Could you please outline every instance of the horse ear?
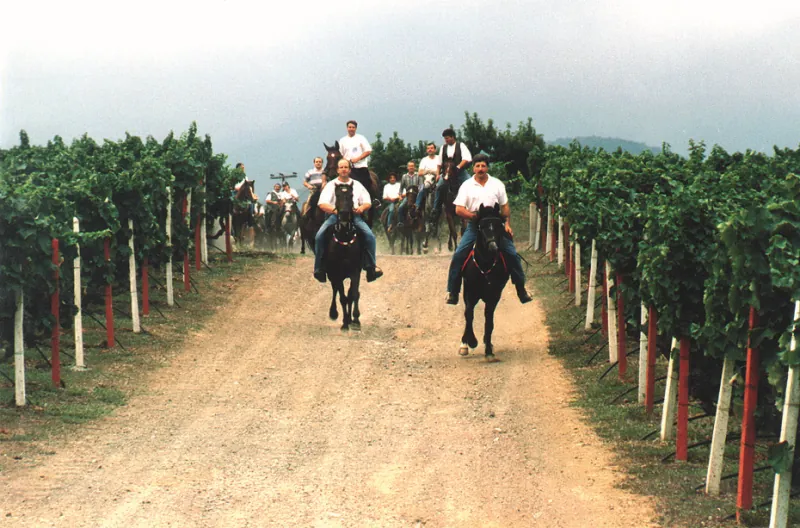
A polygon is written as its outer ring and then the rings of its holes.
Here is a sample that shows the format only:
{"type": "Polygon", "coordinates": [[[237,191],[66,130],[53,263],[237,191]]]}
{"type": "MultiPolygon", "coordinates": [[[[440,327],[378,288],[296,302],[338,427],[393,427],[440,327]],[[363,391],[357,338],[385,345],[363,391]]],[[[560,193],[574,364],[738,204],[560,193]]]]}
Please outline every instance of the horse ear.
{"type": "Polygon", "coordinates": [[[324,148],[327,150],[325,151],[329,151],[331,150],[325,142],[323,142],[324,148]]]}
{"type": "Polygon", "coordinates": [[[340,145],[338,140],[337,140],[334,145],[335,150],[338,151],[340,150],[340,145]]]}

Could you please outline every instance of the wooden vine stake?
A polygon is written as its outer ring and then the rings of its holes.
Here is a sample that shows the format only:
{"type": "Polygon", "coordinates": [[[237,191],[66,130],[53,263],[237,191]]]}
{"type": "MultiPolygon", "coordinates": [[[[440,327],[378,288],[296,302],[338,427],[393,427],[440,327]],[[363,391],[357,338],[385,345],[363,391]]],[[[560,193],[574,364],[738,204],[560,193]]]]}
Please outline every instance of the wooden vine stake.
{"type": "Polygon", "coordinates": [[[535,228],[534,246],[534,250],[537,251],[541,248],[541,232],[543,212],[538,208],[537,209],[535,228]]]}
{"type": "Polygon", "coordinates": [[[134,235],[134,224],[132,219],[128,219],[128,227],[131,232],[128,245],[130,250],[129,261],[129,273],[130,293],[131,307],[132,327],[134,333],[141,333],[141,328],[139,314],[137,282],[137,275],[135,258],[134,235]]]}
{"type": "Polygon", "coordinates": [[[616,296],[617,308],[617,327],[618,371],[619,379],[622,381],[627,370],[627,357],[626,352],[627,348],[626,339],[626,330],[624,304],[624,300],[621,288],[623,282],[623,278],[621,274],[617,272],[616,276],[617,282],[616,296]]]}
{"type": "Polygon", "coordinates": [[[610,293],[614,285],[614,281],[610,264],[607,259],[605,262],[606,292],[605,304],[607,307],[607,330],[609,357],[609,362],[613,363],[619,360],[618,348],[617,317],[617,312],[615,300],[610,293]]]}
{"type": "MultiPolygon", "coordinates": [[[[84,350],[82,320],[82,306],[81,261],[80,245],[76,243],[76,256],[73,261],[73,286],[75,313],[73,321],[75,350],[76,369],[81,369],[85,368],[84,350]]],[[[80,231],[78,218],[73,217],[73,232],[77,235],[80,231]]]]}
{"type": "MultiPolygon", "coordinates": [[[[107,348],[111,350],[115,345],[114,327],[112,287],[111,284],[106,284],[105,289],[105,311],[106,321],[107,343],[107,348]]],[[[104,241],[104,257],[107,264],[111,262],[110,251],[110,239],[107,237],[104,241]]]]}
{"type": "Polygon", "coordinates": [[[581,287],[581,250],[580,243],[576,241],[574,245],[574,258],[575,268],[574,272],[575,282],[575,305],[576,307],[580,306],[582,301],[581,287]]]}
{"type": "MultiPolygon", "coordinates": [[[[188,244],[184,249],[183,272],[184,292],[191,292],[189,254],[189,249],[188,244]]],[[[191,189],[184,199],[182,213],[183,217],[188,227],[190,224],[190,216],[188,212],[191,208],[191,189]]]]}
{"type": "Polygon", "coordinates": [[[207,211],[206,186],[203,181],[203,199],[202,212],[199,220],[201,235],[200,233],[201,243],[201,259],[204,264],[208,265],[208,243],[206,219],[207,211]]]}
{"type": "Polygon", "coordinates": [[[724,359],[713,433],[706,479],[705,493],[717,497],[720,493],[720,486],[724,462],[724,455],[732,395],[732,385],[731,381],[734,373],[735,361],[726,356],[724,359]]]}
{"type": "Polygon", "coordinates": [[[742,512],[751,509],[753,505],[752,493],[753,483],[753,472],[755,436],[755,430],[754,415],[757,403],[757,395],[759,372],[759,349],[752,346],[752,332],[758,323],[758,315],[755,308],[750,306],[749,323],[750,336],[748,340],[745,386],[744,405],[742,420],[742,432],[740,450],[737,499],[737,521],[741,522],[742,512]]]}
{"type": "Polygon", "coordinates": [[[558,218],[557,243],[557,264],[560,268],[564,263],[564,222],[563,217],[559,214],[558,218]]]}
{"type": "Polygon", "coordinates": [[[166,244],[168,251],[168,259],[166,265],[166,277],[167,303],[170,307],[174,305],[173,272],[172,232],[171,228],[172,222],[172,197],[171,186],[167,186],[167,190],[168,202],[167,206],[166,223],[166,244]]]}
{"type": "Polygon", "coordinates": [[[676,460],[681,461],[688,461],[688,419],[689,397],[689,365],[690,341],[687,336],[681,336],[679,358],[680,363],[679,374],[677,425],[676,452],[676,460]]]}
{"type": "Polygon", "coordinates": [[[227,222],[225,228],[225,238],[226,248],[227,262],[230,263],[233,261],[232,256],[231,230],[232,214],[228,214],[227,222]]]}
{"type": "Polygon", "coordinates": [[[59,280],[59,267],[60,263],[59,240],[54,238],[51,242],[52,253],[53,275],[55,286],[54,292],[51,295],[51,314],[54,319],[54,323],[51,333],[51,376],[54,386],[59,387],[61,382],[60,371],[61,366],[60,361],[60,303],[59,280]]]}
{"type": "Polygon", "coordinates": [[[674,425],[677,397],[677,379],[678,375],[676,365],[674,350],[677,345],[677,340],[673,337],[670,348],[670,356],[667,373],[667,381],[665,391],[661,423],[660,438],[662,442],[666,441],[672,438],[674,430],[674,425]]]}
{"type": "Polygon", "coordinates": [[[202,216],[198,213],[197,222],[195,228],[195,267],[196,271],[201,271],[202,255],[201,232],[200,226],[202,222],[202,216]]]}
{"type": "Polygon", "coordinates": [[[645,403],[645,399],[647,383],[647,352],[648,346],[647,335],[644,331],[647,324],[647,310],[643,302],[641,303],[640,310],[640,324],[639,359],[637,400],[640,404],[645,403]]]}
{"type": "MultiPolygon", "coordinates": [[[[789,447],[789,459],[794,460],[797,427],[798,421],[798,406],[800,406],[800,371],[795,365],[789,365],[783,412],[780,442],[786,442],[789,447]]],[[[776,474],[774,484],[770,523],[770,528],[785,528],[788,524],[789,503],[791,484],[791,466],[785,471],[776,474]]],[[[794,335],[794,330],[800,317],[800,301],[796,301],[794,311],[794,321],[790,349],[793,354],[796,350],[797,344],[794,335]]]]}
{"type": "Polygon", "coordinates": [[[15,381],[15,402],[17,406],[24,406],[26,402],[25,369],[24,356],[24,336],[23,332],[24,316],[24,295],[21,289],[16,292],[16,304],[14,334],[15,381]]]}
{"type": "Polygon", "coordinates": [[[529,247],[533,247],[535,245],[536,235],[536,221],[538,214],[537,206],[533,201],[529,205],[529,247]]]}
{"type": "Polygon", "coordinates": [[[593,238],[591,246],[591,253],[590,264],[589,281],[587,293],[587,307],[585,324],[584,329],[589,331],[594,320],[594,314],[596,290],[597,287],[596,282],[598,259],[598,255],[596,247],[596,242],[593,238]]]}
{"type": "Polygon", "coordinates": [[[654,409],[655,393],[655,373],[657,349],[657,322],[658,316],[654,306],[651,305],[648,310],[647,361],[647,378],[645,394],[645,406],[647,415],[652,415],[654,409]]]}

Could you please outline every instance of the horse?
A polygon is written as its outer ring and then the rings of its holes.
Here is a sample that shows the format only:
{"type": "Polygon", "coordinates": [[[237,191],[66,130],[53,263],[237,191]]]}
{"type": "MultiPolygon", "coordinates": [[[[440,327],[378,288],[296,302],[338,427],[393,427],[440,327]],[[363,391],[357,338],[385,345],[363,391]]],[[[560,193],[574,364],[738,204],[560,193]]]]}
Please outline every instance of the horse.
{"type": "MultiPolygon", "coordinates": [[[[364,186],[370,194],[372,205],[368,212],[366,220],[371,229],[376,212],[381,205],[379,198],[379,183],[376,172],[369,170],[369,179],[367,182],[357,174],[353,174],[353,178],[364,186]]],[[[338,176],[337,169],[338,162],[342,157],[338,140],[330,147],[324,143],[323,144],[326,150],[326,163],[324,171],[327,177],[327,181],[331,181],[338,176]]]]}
{"type": "MultiPolygon", "coordinates": [[[[300,232],[301,249],[300,253],[305,254],[306,245],[310,248],[313,254],[315,245],[314,241],[316,234],[324,221],[325,215],[323,211],[318,207],[318,200],[321,188],[316,186],[311,192],[311,205],[307,211],[301,216],[298,227],[300,232]]],[[[331,181],[329,175],[327,181],[331,181]]]]}
{"type": "Polygon", "coordinates": [[[462,268],[463,286],[464,286],[463,297],[465,305],[465,327],[458,353],[465,357],[469,352],[469,348],[477,348],[478,342],[473,330],[474,308],[481,299],[485,305],[485,327],[484,334],[485,356],[488,361],[492,361],[494,357],[491,339],[494,326],[494,313],[509,277],[509,272],[503,255],[498,246],[499,238],[506,236],[504,221],[501,216],[499,206],[486,207],[481,204],[476,221],[477,237],[474,247],[462,268]]]}
{"type": "MultiPolygon", "coordinates": [[[[436,236],[438,241],[438,228],[434,234],[433,219],[433,207],[435,200],[435,182],[431,181],[424,184],[428,190],[423,201],[421,215],[424,220],[423,225],[423,238],[422,247],[423,253],[427,254],[429,247],[429,241],[432,234],[436,236]]],[[[439,240],[439,251],[441,251],[441,243],[439,240]]]]}
{"type": "Polygon", "coordinates": [[[466,221],[456,215],[454,201],[460,188],[459,171],[456,164],[451,161],[447,161],[442,167],[442,176],[447,176],[445,183],[445,195],[443,201],[443,205],[449,230],[448,247],[449,251],[454,251],[458,244],[458,240],[459,236],[456,222],[461,222],[461,230],[460,235],[463,236],[466,226],[466,221]]]}
{"type": "MultiPolygon", "coordinates": [[[[389,226],[388,217],[389,209],[388,207],[381,213],[380,221],[383,226],[386,237],[390,247],[391,254],[394,255],[395,253],[395,243],[398,232],[398,230],[396,227],[396,221],[393,229],[389,230],[390,224],[389,226]]],[[[397,203],[394,203],[395,209],[397,208],[397,203]]]]}
{"type": "Polygon", "coordinates": [[[424,232],[424,218],[417,214],[416,200],[419,192],[417,188],[411,188],[407,190],[406,198],[407,202],[405,210],[405,218],[401,219],[404,224],[402,228],[398,228],[402,236],[400,254],[405,253],[412,256],[414,252],[414,234],[417,233],[416,241],[417,243],[417,255],[422,253],[421,245],[424,232]]]}
{"type": "Polygon", "coordinates": [[[255,182],[251,180],[246,180],[236,192],[234,199],[234,204],[232,214],[232,228],[234,238],[237,244],[243,243],[244,237],[243,231],[245,227],[249,228],[251,245],[255,243],[254,220],[254,205],[256,201],[256,197],[254,188],[255,182]]]}
{"type": "Polygon", "coordinates": [[[281,237],[281,242],[282,246],[285,251],[292,251],[294,246],[294,236],[298,228],[298,224],[297,215],[298,211],[296,203],[292,202],[284,205],[283,216],[281,220],[279,233],[281,237]]]}
{"type": "Polygon", "coordinates": [[[353,219],[354,202],[353,197],[353,185],[338,185],[335,189],[335,203],[338,221],[327,235],[329,239],[326,245],[327,249],[324,260],[327,277],[331,284],[333,294],[329,312],[330,319],[335,321],[338,317],[336,298],[338,293],[342,309],[343,319],[342,330],[348,330],[350,326],[360,329],[359,295],[359,289],[362,265],[362,243],[358,236],[353,219]],[[344,279],[350,279],[349,291],[345,295],[344,279]]]}

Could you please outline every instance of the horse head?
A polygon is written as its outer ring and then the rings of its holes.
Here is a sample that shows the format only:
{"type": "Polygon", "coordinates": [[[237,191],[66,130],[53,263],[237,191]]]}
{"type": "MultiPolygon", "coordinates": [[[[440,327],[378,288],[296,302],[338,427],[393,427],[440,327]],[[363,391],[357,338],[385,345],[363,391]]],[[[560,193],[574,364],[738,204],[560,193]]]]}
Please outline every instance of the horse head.
{"type": "Polygon", "coordinates": [[[486,250],[492,256],[496,255],[498,251],[498,242],[505,232],[504,221],[501,215],[499,205],[495,204],[492,208],[481,205],[478,214],[477,222],[478,232],[478,240],[479,246],[486,250]]]}
{"type": "Polygon", "coordinates": [[[255,181],[251,180],[246,180],[239,188],[236,192],[235,199],[239,200],[250,201],[254,200],[255,193],[254,189],[255,181]]]}
{"type": "Polygon", "coordinates": [[[335,185],[335,206],[337,211],[338,221],[337,228],[341,229],[345,227],[349,229],[353,219],[354,202],[353,193],[353,185],[335,185]]]}
{"type": "Polygon", "coordinates": [[[329,183],[338,177],[337,168],[338,161],[343,157],[340,151],[340,148],[338,140],[334,143],[334,146],[329,147],[327,144],[323,143],[324,147],[326,150],[325,166],[323,172],[326,176],[329,183]]]}

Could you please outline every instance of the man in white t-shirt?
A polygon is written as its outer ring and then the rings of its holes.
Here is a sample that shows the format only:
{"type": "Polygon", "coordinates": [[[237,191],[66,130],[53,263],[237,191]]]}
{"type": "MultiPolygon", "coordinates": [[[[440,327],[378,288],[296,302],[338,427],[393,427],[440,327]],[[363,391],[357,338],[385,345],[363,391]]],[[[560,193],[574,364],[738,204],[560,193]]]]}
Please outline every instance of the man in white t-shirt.
{"type": "Polygon", "coordinates": [[[382,270],[376,266],[376,241],[373,233],[362,217],[373,205],[367,189],[357,181],[350,178],[350,162],[342,158],[337,165],[338,177],[326,185],[321,191],[318,207],[329,215],[318,231],[315,238],[315,253],[314,276],[320,282],[326,282],[323,257],[327,232],[338,220],[336,206],[335,187],[339,185],[353,185],[353,222],[359,236],[363,240],[364,254],[364,266],[367,276],[367,281],[371,282],[383,275],[382,270]]]}
{"type": "Polygon", "coordinates": [[[420,161],[418,174],[424,178],[424,184],[417,198],[417,209],[421,210],[423,201],[439,178],[440,166],[439,157],[436,152],[436,148],[435,143],[431,142],[426,145],[426,156],[420,161]]]}
{"type": "Polygon", "coordinates": [[[320,157],[315,157],[313,161],[313,168],[305,173],[303,184],[309,191],[308,197],[302,208],[302,214],[304,215],[312,208],[316,207],[318,199],[318,193],[324,185],[326,181],[326,177],[323,171],[323,159],[320,157]]]}
{"type": "Polygon", "coordinates": [[[296,190],[292,189],[288,182],[284,182],[282,186],[282,191],[278,194],[282,205],[282,210],[278,222],[279,226],[284,214],[285,215],[293,210],[299,222],[299,211],[296,206],[299,201],[299,195],[296,190]]]}
{"type": "Polygon", "coordinates": [[[500,238],[498,242],[499,250],[505,254],[511,281],[515,285],[519,299],[524,304],[532,300],[525,288],[525,275],[521,265],[521,260],[510,237],[513,233],[510,224],[510,209],[504,183],[488,174],[488,158],[480,153],[473,160],[474,176],[462,184],[454,201],[457,215],[470,221],[453,255],[449,270],[447,285],[448,294],[446,300],[447,304],[457,304],[461,285],[460,271],[477,239],[477,227],[474,222],[481,204],[490,208],[499,203],[501,215],[505,218],[505,229],[509,236],[500,238]]]}
{"type": "MultiPolygon", "coordinates": [[[[368,159],[372,150],[371,146],[365,137],[357,132],[358,123],[354,120],[347,121],[347,134],[339,140],[339,148],[343,158],[348,160],[352,163],[351,174],[350,178],[359,181],[370,193],[378,191],[372,189],[372,183],[368,167],[368,159]]],[[[376,197],[371,194],[372,199],[376,197]]]]}
{"type": "Polygon", "coordinates": [[[383,200],[386,204],[387,231],[391,232],[394,228],[395,215],[397,203],[400,199],[400,183],[397,181],[396,172],[389,172],[388,178],[388,182],[383,189],[383,200]]]}

